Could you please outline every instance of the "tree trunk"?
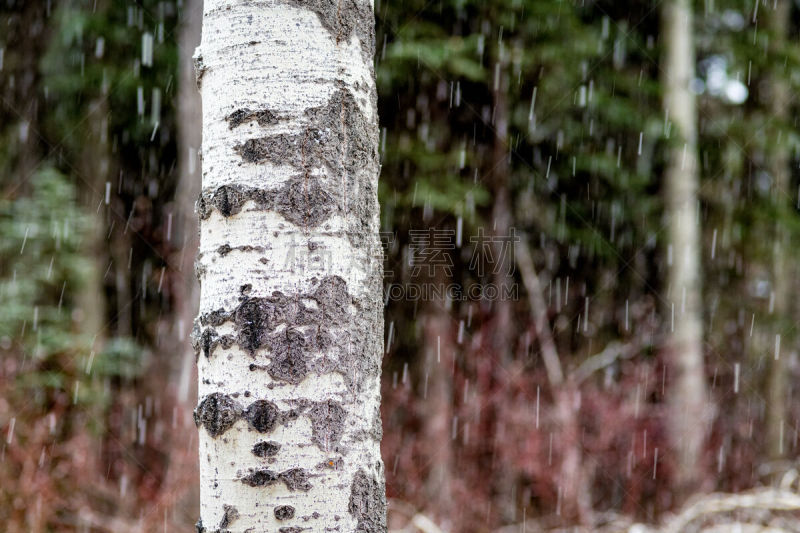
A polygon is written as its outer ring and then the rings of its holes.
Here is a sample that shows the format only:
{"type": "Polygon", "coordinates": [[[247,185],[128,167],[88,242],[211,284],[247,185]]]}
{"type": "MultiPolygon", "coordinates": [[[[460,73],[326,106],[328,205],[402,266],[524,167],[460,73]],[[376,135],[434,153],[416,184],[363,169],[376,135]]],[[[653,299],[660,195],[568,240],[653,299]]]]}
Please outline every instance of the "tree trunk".
{"type": "MultiPolygon", "coordinates": [[[[499,294],[513,286],[514,279],[510,272],[509,257],[503,257],[512,225],[512,209],[509,188],[510,166],[509,123],[507,93],[508,89],[507,60],[508,51],[501,45],[496,49],[499,74],[494,92],[494,140],[492,150],[491,167],[488,173],[494,201],[491,216],[491,234],[498,239],[492,244],[495,263],[488,265],[493,270],[491,280],[499,294]]],[[[511,300],[501,297],[492,302],[491,345],[497,378],[500,383],[504,383],[513,360],[514,318],[511,300]]],[[[499,457],[494,473],[495,506],[503,523],[513,523],[517,521],[517,503],[516,498],[517,472],[499,450],[494,450],[499,457]]],[[[494,446],[503,446],[501,417],[499,411],[496,416],[497,423],[494,446]]],[[[499,399],[501,406],[495,410],[502,410],[503,400],[499,399]]]]}
{"type": "Polygon", "coordinates": [[[199,289],[194,271],[194,261],[198,248],[198,221],[194,213],[196,201],[201,192],[199,151],[201,143],[202,113],[200,97],[196,89],[192,55],[201,38],[203,0],[188,0],[184,6],[179,39],[179,53],[178,122],[179,126],[178,157],[179,179],[175,197],[175,208],[173,242],[180,245],[175,266],[180,270],[183,280],[178,297],[178,322],[175,334],[181,348],[182,356],[175,359],[178,382],[178,400],[183,403],[189,399],[189,384],[192,371],[192,355],[186,342],[193,319],[198,309],[199,289]]]}
{"type": "Polygon", "coordinates": [[[377,183],[379,173],[377,103],[373,65],[374,21],[371,2],[352,0],[336,6],[319,2],[255,3],[243,0],[207,0],[204,10],[202,43],[194,57],[203,101],[203,186],[198,208],[202,226],[197,267],[201,288],[200,308],[192,338],[198,351],[199,404],[194,413],[200,430],[201,531],[386,531],[383,463],[381,459],[380,378],[383,327],[377,183]]]}
{"type": "MultiPolygon", "coordinates": [[[[790,214],[790,156],[786,129],[777,127],[777,138],[770,143],[771,151],[768,155],[769,171],[773,178],[773,188],[772,195],[777,213],[772,268],[775,322],[780,332],[783,324],[788,324],[789,302],[791,286],[786,255],[787,245],[787,233],[784,226],[790,214]]],[[[786,65],[779,54],[786,38],[789,15],[789,3],[785,0],[776,0],[775,10],[765,9],[765,16],[772,53],[772,73],[770,77],[770,114],[772,119],[781,122],[789,116],[791,96],[787,81],[786,65]]],[[[775,352],[770,365],[767,389],[767,446],[769,459],[776,460],[785,456],[784,442],[785,434],[787,377],[786,357],[781,357],[778,340],[776,336],[775,352]]]]}
{"type": "Polygon", "coordinates": [[[704,438],[708,422],[706,385],[704,375],[702,340],[699,246],[699,223],[697,219],[697,192],[698,184],[696,106],[690,83],[695,73],[695,54],[693,42],[692,8],[689,0],[668,0],[663,4],[661,38],[665,55],[662,69],[665,111],[671,123],[670,147],[665,175],[666,209],[670,250],[668,254],[669,310],[671,333],[667,339],[666,354],[671,386],[667,393],[669,406],[668,423],[675,458],[677,491],[678,497],[687,495],[696,485],[704,438]]]}
{"type": "MultiPolygon", "coordinates": [[[[163,351],[169,364],[168,381],[170,405],[184,413],[188,411],[195,397],[196,389],[193,385],[194,370],[194,355],[188,340],[193,320],[198,311],[199,289],[194,270],[194,262],[198,248],[198,221],[194,212],[196,201],[201,191],[199,152],[201,141],[202,118],[200,97],[196,85],[192,56],[201,39],[203,0],[185,0],[181,12],[178,41],[179,59],[179,73],[177,107],[178,134],[177,145],[179,176],[175,196],[169,249],[173,251],[169,261],[170,269],[177,270],[174,291],[175,310],[172,316],[173,328],[163,351]]],[[[194,481],[198,474],[196,451],[185,445],[178,449],[174,444],[179,440],[185,442],[186,418],[178,417],[170,427],[169,436],[172,443],[168,472],[161,491],[173,517],[172,528],[177,530],[179,517],[197,516],[199,505],[199,488],[194,481]]]]}
{"type": "Polygon", "coordinates": [[[561,453],[558,483],[559,514],[566,523],[592,524],[592,485],[587,472],[582,446],[580,412],[580,384],[570,376],[565,378],[561,362],[552,333],[546,304],[542,294],[542,286],[536,271],[527,241],[528,237],[523,235],[520,241],[515,248],[515,259],[528,296],[529,307],[553,399],[553,419],[561,453]]]}
{"type": "MultiPolygon", "coordinates": [[[[445,531],[451,531],[454,522],[452,485],[453,447],[452,429],[453,411],[453,388],[452,377],[456,347],[453,339],[450,312],[443,300],[426,301],[426,309],[419,319],[422,323],[424,343],[424,361],[423,365],[424,397],[421,401],[425,411],[421,437],[427,443],[425,461],[428,471],[424,487],[425,509],[445,531]]],[[[441,276],[434,282],[443,286],[449,281],[441,276]]]]}

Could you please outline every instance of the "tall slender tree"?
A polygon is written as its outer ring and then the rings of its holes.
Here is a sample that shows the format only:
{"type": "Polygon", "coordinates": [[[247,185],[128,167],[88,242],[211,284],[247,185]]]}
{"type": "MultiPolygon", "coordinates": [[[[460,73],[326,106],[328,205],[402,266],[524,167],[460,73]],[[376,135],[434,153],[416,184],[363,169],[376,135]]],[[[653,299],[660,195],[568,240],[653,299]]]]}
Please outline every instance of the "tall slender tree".
{"type": "MultiPolygon", "coordinates": [[[[437,298],[426,302],[424,311],[419,317],[425,342],[423,389],[423,400],[425,407],[422,431],[420,437],[430,444],[423,460],[429,465],[428,474],[424,488],[425,498],[428,503],[426,511],[436,518],[436,522],[446,527],[453,524],[453,502],[454,496],[452,484],[455,449],[452,433],[453,409],[453,369],[455,364],[456,348],[449,306],[446,300],[437,298]]],[[[445,286],[443,276],[438,276],[435,282],[445,286]]]]}
{"type": "MultiPolygon", "coordinates": [[[[494,56],[496,77],[493,89],[493,119],[492,128],[494,135],[486,178],[489,182],[493,195],[490,230],[496,238],[494,253],[500,263],[503,259],[502,248],[504,241],[510,234],[513,222],[512,206],[509,188],[511,168],[510,162],[511,150],[509,143],[509,112],[508,93],[509,89],[508,60],[509,52],[504,42],[498,40],[494,56]]],[[[514,321],[513,302],[508,298],[500,298],[492,302],[493,320],[491,338],[492,356],[496,358],[495,370],[498,374],[498,381],[502,382],[513,359],[514,341],[514,321]]],[[[498,463],[498,474],[495,478],[498,511],[505,522],[516,522],[517,501],[515,496],[517,481],[513,468],[505,460],[498,463]]],[[[496,287],[513,287],[513,278],[507,264],[493,270],[492,281],[496,287]]],[[[496,436],[494,440],[496,446],[504,446],[502,417],[497,415],[496,436]]]]}
{"type": "Polygon", "coordinates": [[[198,247],[198,221],[194,214],[194,204],[200,192],[200,163],[198,155],[201,142],[202,118],[200,96],[196,88],[191,56],[200,42],[201,35],[203,0],[188,0],[183,7],[178,46],[180,57],[177,111],[179,128],[178,135],[178,168],[180,173],[175,195],[175,231],[173,237],[180,250],[177,263],[182,275],[183,283],[178,286],[180,291],[178,316],[175,338],[180,343],[182,356],[174,362],[178,384],[178,398],[180,402],[189,402],[192,368],[192,355],[185,342],[198,306],[199,292],[193,270],[193,266],[198,247]]]}
{"type": "Polygon", "coordinates": [[[687,493],[697,481],[698,470],[707,423],[707,397],[703,360],[699,248],[700,244],[697,202],[699,171],[697,160],[697,121],[695,96],[689,87],[695,72],[695,58],[692,9],[690,0],[668,0],[663,3],[661,37],[664,54],[662,70],[663,101],[670,135],[665,176],[665,200],[668,223],[668,268],[670,332],[666,347],[667,363],[672,385],[668,393],[669,411],[669,429],[676,461],[678,493],[687,493]]]}
{"type": "Polygon", "coordinates": [[[374,21],[371,1],[254,3],[246,0],[208,0],[204,8],[202,40],[194,58],[203,102],[203,183],[198,209],[202,225],[197,267],[201,288],[200,311],[193,335],[198,354],[200,400],[194,414],[200,429],[201,530],[259,531],[294,530],[379,532],[386,531],[384,473],[381,459],[380,376],[383,325],[377,187],[379,169],[376,94],[373,65],[374,21]]]}
{"type": "MultiPolygon", "coordinates": [[[[774,128],[775,137],[769,145],[768,163],[772,181],[772,199],[775,203],[776,220],[772,267],[774,309],[779,327],[790,322],[786,320],[790,309],[791,280],[787,258],[788,234],[785,224],[790,215],[792,199],[790,190],[790,148],[785,127],[774,128]]],[[[771,120],[784,121],[790,112],[791,94],[787,81],[786,62],[781,58],[786,41],[790,12],[789,1],[776,0],[772,9],[764,9],[765,23],[768,30],[771,56],[771,72],[769,77],[770,99],[769,103],[771,120]]],[[[775,338],[774,356],[770,366],[768,384],[767,437],[768,458],[779,459],[784,456],[785,422],[787,415],[787,402],[786,397],[788,377],[785,357],[780,356],[780,331],[775,338]]]]}

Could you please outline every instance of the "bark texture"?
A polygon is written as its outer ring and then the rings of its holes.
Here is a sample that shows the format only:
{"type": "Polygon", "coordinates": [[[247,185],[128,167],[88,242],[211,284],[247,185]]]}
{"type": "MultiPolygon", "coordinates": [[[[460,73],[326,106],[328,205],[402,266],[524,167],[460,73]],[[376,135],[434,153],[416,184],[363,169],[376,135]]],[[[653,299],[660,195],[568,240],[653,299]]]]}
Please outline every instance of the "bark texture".
{"type": "Polygon", "coordinates": [[[697,193],[698,185],[696,103],[690,84],[695,72],[695,52],[692,37],[693,20],[691,3],[687,0],[668,0],[663,3],[661,37],[664,49],[663,78],[665,114],[670,122],[670,146],[665,174],[666,210],[669,240],[668,265],[670,333],[667,340],[666,353],[671,385],[667,393],[669,406],[669,432],[676,461],[677,487],[685,496],[696,483],[708,419],[707,412],[707,396],[703,361],[699,248],[699,223],[697,213],[697,193]]]}
{"type": "Polygon", "coordinates": [[[202,43],[194,57],[203,103],[203,184],[198,206],[201,222],[200,250],[196,267],[201,286],[200,311],[192,336],[198,353],[199,401],[194,418],[200,428],[201,531],[268,531],[294,533],[303,531],[386,532],[384,474],[380,453],[380,373],[383,330],[377,184],[379,171],[376,93],[373,67],[374,24],[372,3],[362,0],[299,3],[295,1],[207,0],[204,9],[202,43]]]}

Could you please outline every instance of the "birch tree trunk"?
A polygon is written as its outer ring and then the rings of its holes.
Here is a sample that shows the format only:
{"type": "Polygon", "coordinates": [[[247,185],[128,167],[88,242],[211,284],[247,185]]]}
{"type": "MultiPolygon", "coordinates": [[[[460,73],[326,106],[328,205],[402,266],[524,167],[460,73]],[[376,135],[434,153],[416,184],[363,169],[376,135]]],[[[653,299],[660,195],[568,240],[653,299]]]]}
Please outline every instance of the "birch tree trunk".
{"type": "Polygon", "coordinates": [[[242,531],[294,533],[303,531],[386,532],[384,474],[380,453],[380,370],[383,325],[377,183],[379,173],[376,92],[373,67],[374,23],[372,3],[366,0],[313,1],[302,3],[292,0],[206,0],[202,40],[195,59],[203,106],[203,185],[198,207],[202,225],[197,270],[201,286],[200,310],[193,335],[198,352],[199,400],[194,419],[200,427],[201,531],[242,531]]]}
{"type": "Polygon", "coordinates": [[[671,386],[667,393],[669,406],[669,431],[675,456],[678,493],[684,495],[693,489],[696,482],[708,418],[702,342],[700,266],[699,257],[699,222],[697,216],[697,191],[698,185],[696,103],[689,86],[695,72],[695,59],[692,10],[690,0],[667,0],[663,3],[661,37],[664,49],[663,80],[665,113],[670,123],[670,146],[665,174],[666,210],[669,237],[668,266],[670,329],[666,349],[667,363],[671,386]]]}

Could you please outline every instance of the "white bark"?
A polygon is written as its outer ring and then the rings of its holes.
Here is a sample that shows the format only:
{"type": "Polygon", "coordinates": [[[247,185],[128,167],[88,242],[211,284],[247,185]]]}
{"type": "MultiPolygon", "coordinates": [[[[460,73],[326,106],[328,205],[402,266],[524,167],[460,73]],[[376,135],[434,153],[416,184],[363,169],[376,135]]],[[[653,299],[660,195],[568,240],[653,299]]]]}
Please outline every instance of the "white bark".
{"type": "Polygon", "coordinates": [[[195,56],[203,103],[203,190],[199,203],[201,235],[197,268],[201,286],[200,314],[194,334],[198,357],[200,403],[194,414],[200,429],[201,525],[202,530],[298,533],[302,531],[385,532],[384,468],[380,456],[380,364],[383,327],[377,193],[378,172],[376,91],[373,71],[374,25],[372,6],[368,0],[310,1],[207,0],[204,10],[202,43],[195,56]]]}
{"type": "Polygon", "coordinates": [[[681,491],[690,490],[695,482],[708,420],[702,342],[700,266],[699,255],[699,224],[697,212],[697,192],[698,184],[696,106],[695,97],[689,86],[695,71],[695,58],[691,2],[687,0],[668,0],[663,4],[662,19],[662,37],[665,53],[663,73],[664,105],[671,122],[671,144],[665,176],[666,207],[668,220],[669,243],[673,250],[669,273],[670,302],[673,306],[674,320],[667,348],[671,387],[667,394],[670,406],[669,427],[676,459],[677,481],[681,491]]]}

